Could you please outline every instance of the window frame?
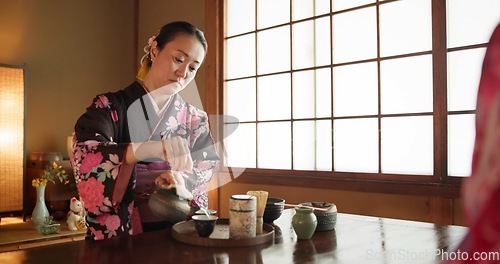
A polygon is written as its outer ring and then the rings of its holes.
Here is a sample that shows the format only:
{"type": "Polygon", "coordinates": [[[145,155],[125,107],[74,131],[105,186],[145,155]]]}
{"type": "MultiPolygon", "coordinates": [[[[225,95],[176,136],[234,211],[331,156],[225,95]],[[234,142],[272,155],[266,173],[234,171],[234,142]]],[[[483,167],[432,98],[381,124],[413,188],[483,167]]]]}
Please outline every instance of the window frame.
{"type": "MultiPolygon", "coordinates": [[[[447,111],[447,52],[485,47],[488,43],[451,48],[447,48],[446,27],[446,0],[431,0],[432,8],[431,14],[432,20],[432,50],[428,52],[419,52],[419,54],[431,54],[433,71],[433,144],[434,154],[433,175],[411,175],[379,173],[367,173],[323,171],[282,170],[250,168],[245,169],[241,175],[233,175],[231,168],[226,167],[218,173],[224,175],[239,183],[256,184],[264,184],[355,191],[397,194],[434,196],[455,198],[460,197],[460,190],[463,178],[461,177],[448,176],[448,115],[459,114],[475,114],[476,110],[464,111],[447,111]]],[[[206,0],[206,34],[210,49],[207,54],[206,63],[207,70],[205,108],[210,115],[223,115],[224,60],[225,0],[206,0]]],[[[222,122],[216,127],[212,126],[212,132],[218,142],[222,142],[222,122]]],[[[378,10],[380,2],[378,2],[347,10],[352,10],[369,6],[375,6],[378,10]]],[[[399,0],[385,0],[383,4],[393,2],[399,0]]],[[[386,58],[377,57],[377,63],[386,58]]],[[[299,20],[288,23],[292,24],[305,20],[299,20]]],[[[385,115],[378,114],[378,119],[385,115]]],[[[407,57],[407,55],[390,57],[407,57]]]]}

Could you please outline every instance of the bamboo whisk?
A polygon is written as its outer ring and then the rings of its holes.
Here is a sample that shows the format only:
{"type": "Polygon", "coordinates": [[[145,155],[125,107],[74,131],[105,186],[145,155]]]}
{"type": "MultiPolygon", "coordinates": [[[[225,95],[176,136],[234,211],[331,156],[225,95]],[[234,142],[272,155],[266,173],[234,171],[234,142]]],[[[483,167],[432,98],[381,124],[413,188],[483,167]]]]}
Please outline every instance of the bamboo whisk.
{"type": "Polygon", "coordinates": [[[265,209],[267,201],[268,196],[268,192],[266,191],[249,191],[248,190],[247,195],[255,196],[257,200],[256,217],[257,215],[256,228],[256,232],[257,234],[261,234],[263,229],[263,216],[265,209]]]}

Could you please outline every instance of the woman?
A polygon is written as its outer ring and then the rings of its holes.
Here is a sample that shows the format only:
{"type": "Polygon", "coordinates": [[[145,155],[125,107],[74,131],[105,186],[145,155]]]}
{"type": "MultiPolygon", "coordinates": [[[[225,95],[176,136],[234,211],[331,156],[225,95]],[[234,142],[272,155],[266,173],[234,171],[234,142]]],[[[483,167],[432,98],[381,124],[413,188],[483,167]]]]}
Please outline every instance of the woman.
{"type": "Polygon", "coordinates": [[[456,251],[456,258],[444,259],[446,263],[499,263],[500,243],[500,24],[498,24],[491,37],[484,59],[478,93],[476,120],[476,135],[473,156],[471,177],[464,181],[462,192],[464,207],[464,214],[470,230],[456,251]]]}
{"type": "Polygon", "coordinates": [[[87,215],[88,230],[87,235],[90,239],[96,240],[125,235],[161,228],[168,224],[151,213],[147,205],[147,197],[157,185],[166,185],[175,184],[180,196],[190,200],[191,207],[208,207],[207,186],[219,159],[215,151],[214,143],[209,131],[207,114],[184,101],[177,93],[183,89],[193,80],[206,54],[207,44],[202,31],[187,22],[173,22],[162,27],[157,36],[149,39],[136,81],[124,89],[117,92],[98,95],[77,122],[75,128],[72,162],[80,198],[83,200],[87,215]],[[143,226],[133,224],[137,218],[137,211],[143,226]],[[135,203],[139,210],[134,210],[135,203]]]}

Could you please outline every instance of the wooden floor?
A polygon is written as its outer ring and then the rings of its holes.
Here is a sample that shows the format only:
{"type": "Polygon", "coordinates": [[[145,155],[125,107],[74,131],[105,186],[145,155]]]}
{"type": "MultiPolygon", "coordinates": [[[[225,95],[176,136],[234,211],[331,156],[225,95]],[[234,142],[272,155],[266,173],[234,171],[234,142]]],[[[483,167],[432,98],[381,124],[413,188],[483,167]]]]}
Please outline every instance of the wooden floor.
{"type": "Polygon", "coordinates": [[[84,239],[85,231],[72,231],[68,230],[65,220],[58,221],[61,225],[60,234],[42,235],[34,228],[34,224],[29,219],[24,223],[22,217],[7,217],[5,218],[1,218],[0,227],[0,252],[16,250],[47,245],[81,240],[84,239]]]}

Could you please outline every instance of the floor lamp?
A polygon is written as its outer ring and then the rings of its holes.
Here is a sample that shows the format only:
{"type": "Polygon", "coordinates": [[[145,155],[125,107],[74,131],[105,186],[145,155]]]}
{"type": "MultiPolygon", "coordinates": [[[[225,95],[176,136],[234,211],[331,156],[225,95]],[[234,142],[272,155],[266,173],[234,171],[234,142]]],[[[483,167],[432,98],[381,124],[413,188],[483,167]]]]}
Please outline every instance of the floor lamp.
{"type": "Polygon", "coordinates": [[[9,213],[22,211],[25,220],[24,204],[25,158],[25,65],[17,66],[0,64],[0,195],[0,213],[9,213]]]}

